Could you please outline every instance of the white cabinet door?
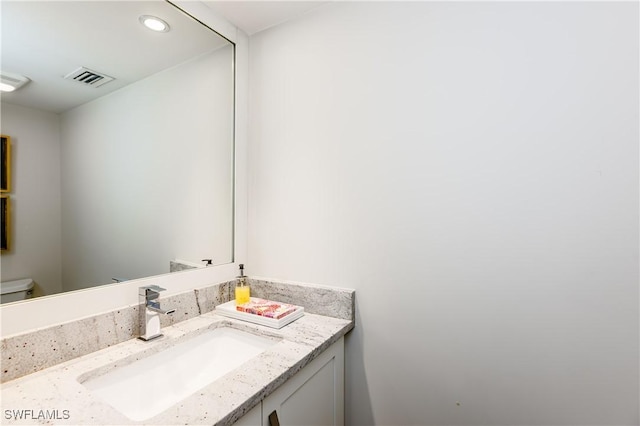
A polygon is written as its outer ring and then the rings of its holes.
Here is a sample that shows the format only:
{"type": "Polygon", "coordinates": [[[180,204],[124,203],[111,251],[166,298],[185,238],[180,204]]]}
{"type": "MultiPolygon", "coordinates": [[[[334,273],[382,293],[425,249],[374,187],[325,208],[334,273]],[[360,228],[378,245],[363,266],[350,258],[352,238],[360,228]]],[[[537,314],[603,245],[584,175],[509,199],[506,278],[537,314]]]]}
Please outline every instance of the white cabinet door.
{"type": "Polygon", "coordinates": [[[244,415],[232,425],[234,426],[262,426],[262,414],[261,407],[262,409],[261,402],[244,415]]]}
{"type": "Polygon", "coordinates": [[[344,339],[341,338],[295,375],[265,399],[262,403],[262,426],[326,426],[333,425],[344,426],[344,339]]]}

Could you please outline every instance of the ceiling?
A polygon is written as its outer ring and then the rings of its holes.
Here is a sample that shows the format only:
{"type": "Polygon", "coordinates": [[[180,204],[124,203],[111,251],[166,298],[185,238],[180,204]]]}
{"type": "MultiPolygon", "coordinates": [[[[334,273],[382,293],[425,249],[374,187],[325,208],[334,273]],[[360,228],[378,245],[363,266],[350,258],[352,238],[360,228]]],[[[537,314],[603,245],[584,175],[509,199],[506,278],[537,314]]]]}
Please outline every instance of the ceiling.
{"type": "Polygon", "coordinates": [[[293,19],[322,5],[328,3],[327,1],[246,1],[242,0],[230,1],[219,1],[205,0],[204,2],[212,9],[249,35],[251,35],[293,19]]]}
{"type": "MultiPolygon", "coordinates": [[[[129,1],[18,1],[1,0],[0,47],[2,71],[28,77],[31,81],[17,91],[0,95],[2,101],[40,110],[61,113],[109,93],[155,73],[222,46],[227,42],[205,27],[196,23],[165,1],[155,0],[129,1]],[[115,79],[99,87],[89,87],[63,77],[82,66],[115,79]],[[153,33],[139,24],[138,17],[144,14],[157,15],[171,24],[171,31],[164,33],[153,33]]],[[[249,35],[259,32],[297,17],[328,2],[325,1],[221,1],[203,0],[209,7],[249,35]]]]}

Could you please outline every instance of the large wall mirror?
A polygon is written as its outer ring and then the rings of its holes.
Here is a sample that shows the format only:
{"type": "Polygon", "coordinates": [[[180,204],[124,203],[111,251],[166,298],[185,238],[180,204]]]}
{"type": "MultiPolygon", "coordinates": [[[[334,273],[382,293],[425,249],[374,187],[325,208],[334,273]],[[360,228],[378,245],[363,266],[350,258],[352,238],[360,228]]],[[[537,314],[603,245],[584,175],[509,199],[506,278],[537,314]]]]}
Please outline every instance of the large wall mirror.
{"type": "Polygon", "coordinates": [[[1,1],[1,68],[4,80],[24,76],[30,80],[16,91],[1,93],[1,133],[12,138],[12,166],[10,248],[1,257],[2,282],[30,277],[36,284],[34,296],[48,295],[167,273],[187,267],[204,266],[208,258],[213,265],[233,262],[234,150],[234,45],[169,2],[161,1],[1,1]],[[168,31],[152,31],[142,24],[140,16],[155,16],[168,23],[168,31]]]}

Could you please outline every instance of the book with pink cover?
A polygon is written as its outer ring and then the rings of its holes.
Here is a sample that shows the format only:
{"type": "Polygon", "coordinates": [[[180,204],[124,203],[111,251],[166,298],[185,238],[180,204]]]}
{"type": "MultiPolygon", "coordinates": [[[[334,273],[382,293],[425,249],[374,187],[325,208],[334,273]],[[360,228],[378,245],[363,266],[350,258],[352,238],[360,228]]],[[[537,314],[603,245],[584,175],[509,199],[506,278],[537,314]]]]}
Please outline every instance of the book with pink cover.
{"type": "Polygon", "coordinates": [[[241,305],[236,305],[235,299],[230,301],[216,306],[216,312],[221,315],[278,329],[300,318],[304,315],[304,307],[252,297],[249,302],[241,305]]]}
{"type": "Polygon", "coordinates": [[[282,318],[289,314],[295,312],[298,307],[294,305],[282,303],[264,299],[256,298],[250,298],[250,301],[244,304],[236,306],[236,310],[242,312],[261,316],[269,318],[278,319],[282,318]]]}

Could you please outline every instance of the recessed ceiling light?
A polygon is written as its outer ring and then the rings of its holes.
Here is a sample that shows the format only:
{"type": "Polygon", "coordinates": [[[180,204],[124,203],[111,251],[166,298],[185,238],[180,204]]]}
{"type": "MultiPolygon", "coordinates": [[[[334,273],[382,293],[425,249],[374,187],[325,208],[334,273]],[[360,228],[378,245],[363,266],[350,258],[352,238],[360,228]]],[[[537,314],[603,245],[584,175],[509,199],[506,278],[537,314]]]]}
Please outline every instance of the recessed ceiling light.
{"type": "Polygon", "coordinates": [[[5,92],[11,92],[15,90],[15,87],[5,83],[0,83],[0,91],[5,92]]]}
{"type": "Polygon", "coordinates": [[[169,24],[163,20],[157,17],[149,15],[143,15],[139,17],[139,22],[148,28],[154,31],[159,32],[168,32],[170,29],[169,24]]]}
{"type": "Polygon", "coordinates": [[[19,88],[28,83],[30,79],[21,75],[0,71],[0,91],[5,92],[11,92],[19,88]]]}

